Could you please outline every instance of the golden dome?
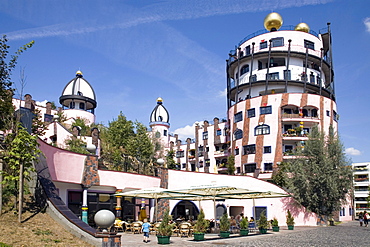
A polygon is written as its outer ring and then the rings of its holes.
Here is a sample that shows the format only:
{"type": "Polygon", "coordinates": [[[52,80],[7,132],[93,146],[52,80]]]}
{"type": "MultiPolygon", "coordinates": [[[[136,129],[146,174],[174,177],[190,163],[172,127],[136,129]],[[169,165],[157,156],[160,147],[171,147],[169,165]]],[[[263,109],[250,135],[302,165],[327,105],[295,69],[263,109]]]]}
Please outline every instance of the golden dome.
{"type": "Polygon", "coordinates": [[[79,69],[76,73],[76,75],[81,75],[82,77],[83,74],[79,69]]]}
{"type": "Polygon", "coordinates": [[[265,17],[264,22],[264,27],[269,31],[275,31],[279,29],[282,25],[283,24],[283,20],[279,13],[275,13],[277,12],[272,12],[265,17]]]}
{"type": "Polygon", "coordinates": [[[310,29],[308,25],[308,24],[301,22],[303,23],[298,23],[300,24],[296,25],[295,29],[296,31],[300,31],[309,33],[310,29]]]}
{"type": "Polygon", "coordinates": [[[158,97],[157,100],[157,102],[161,102],[162,104],[163,100],[161,97],[158,97]]]}

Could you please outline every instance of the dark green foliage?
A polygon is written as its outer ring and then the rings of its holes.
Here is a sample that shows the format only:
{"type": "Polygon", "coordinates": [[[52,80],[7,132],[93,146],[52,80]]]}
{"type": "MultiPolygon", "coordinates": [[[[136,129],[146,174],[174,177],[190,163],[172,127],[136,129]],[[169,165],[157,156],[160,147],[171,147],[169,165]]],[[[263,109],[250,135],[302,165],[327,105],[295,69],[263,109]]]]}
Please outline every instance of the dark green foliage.
{"type": "Polygon", "coordinates": [[[221,216],[220,221],[220,230],[223,231],[229,231],[230,229],[230,221],[229,221],[227,213],[225,213],[221,216]]]}
{"type": "Polygon", "coordinates": [[[194,226],[195,233],[205,233],[207,230],[209,226],[209,221],[205,220],[205,215],[203,209],[201,209],[199,214],[198,215],[196,223],[194,226]]]}
{"type": "Polygon", "coordinates": [[[284,177],[282,185],[289,191],[296,201],[310,211],[322,215],[329,216],[340,208],[352,186],[352,172],[350,164],[344,153],[344,148],[331,126],[330,126],[328,135],[326,137],[323,132],[319,132],[318,127],[313,127],[303,149],[296,154],[299,158],[290,160],[283,168],[282,171],[290,176],[278,175],[284,177]]]}
{"type": "Polygon", "coordinates": [[[271,223],[272,226],[279,226],[279,225],[278,221],[275,217],[271,223]]]}
{"type": "Polygon", "coordinates": [[[286,224],[289,226],[293,226],[295,224],[294,219],[294,218],[291,214],[290,210],[288,210],[287,213],[286,220],[286,224]]]}
{"type": "Polygon", "coordinates": [[[234,155],[230,155],[227,160],[227,171],[229,175],[234,175],[236,169],[235,166],[235,157],[234,155]]]}
{"type": "Polygon", "coordinates": [[[268,229],[268,223],[266,215],[266,211],[265,210],[261,212],[259,220],[257,222],[258,228],[261,229],[268,229]]]}
{"type": "Polygon", "coordinates": [[[176,163],[174,159],[175,155],[175,152],[173,150],[169,150],[167,154],[165,158],[166,158],[166,160],[167,168],[172,169],[177,169],[176,163]]]}
{"type": "Polygon", "coordinates": [[[169,209],[167,209],[164,214],[163,218],[158,228],[158,235],[161,236],[171,236],[172,234],[172,232],[173,226],[170,224],[169,223],[171,219],[171,217],[169,213],[169,209]]]}
{"type": "Polygon", "coordinates": [[[248,217],[243,217],[240,222],[240,229],[248,229],[249,224],[248,219],[248,217]]]}

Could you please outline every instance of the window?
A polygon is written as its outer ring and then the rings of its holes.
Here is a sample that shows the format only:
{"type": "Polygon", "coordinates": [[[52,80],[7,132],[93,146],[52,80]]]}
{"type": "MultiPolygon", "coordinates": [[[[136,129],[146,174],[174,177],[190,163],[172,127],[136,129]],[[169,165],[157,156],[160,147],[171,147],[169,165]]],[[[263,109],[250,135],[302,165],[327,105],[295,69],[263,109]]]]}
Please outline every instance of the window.
{"type": "Polygon", "coordinates": [[[270,134],[270,128],[269,126],[264,124],[265,125],[260,125],[256,127],[255,128],[255,135],[263,135],[270,134]]]}
{"type": "Polygon", "coordinates": [[[264,171],[272,171],[273,169],[273,163],[264,163],[264,171]]]}
{"type": "Polygon", "coordinates": [[[330,111],[328,109],[326,112],[326,115],[330,117],[330,111]]]}
{"type": "Polygon", "coordinates": [[[276,47],[283,46],[284,44],[284,40],[281,36],[280,38],[275,38],[271,39],[271,45],[272,47],[276,47]]]}
{"type": "Polygon", "coordinates": [[[260,107],[260,114],[271,114],[272,112],[272,107],[271,106],[267,106],[265,107],[260,107]]]}
{"type": "Polygon", "coordinates": [[[186,168],[186,163],[182,163],[182,168],[186,168]]]}
{"type": "Polygon", "coordinates": [[[234,139],[236,140],[244,138],[243,137],[243,131],[239,129],[237,129],[234,133],[234,139]]]}
{"type": "Polygon", "coordinates": [[[285,145],[284,152],[292,152],[293,150],[293,146],[291,145],[285,145]]]}
{"type": "Polygon", "coordinates": [[[252,163],[254,164],[246,164],[244,165],[244,169],[245,173],[253,173],[256,169],[256,163],[252,163]]]}
{"type": "Polygon", "coordinates": [[[245,52],[246,50],[246,55],[250,55],[251,54],[251,50],[250,45],[246,47],[245,52]]]}
{"type": "Polygon", "coordinates": [[[204,131],[206,132],[203,132],[203,140],[209,139],[208,138],[208,131],[204,131]]]}
{"type": "Polygon", "coordinates": [[[203,156],[204,148],[203,146],[199,146],[198,149],[198,156],[201,157],[203,156]]]}
{"type": "Polygon", "coordinates": [[[252,75],[250,79],[252,83],[253,82],[256,82],[257,80],[257,75],[252,75]]]}
{"type": "Polygon", "coordinates": [[[264,153],[271,153],[271,146],[264,146],[264,153]]]}
{"type": "Polygon", "coordinates": [[[238,122],[242,121],[243,119],[242,111],[237,113],[234,115],[234,121],[235,123],[238,122]]]}
{"type": "Polygon", "coordinates": [[[222,134],[221,131],[221,129],[217,129],[216,131],[216,135],[219,136],[222,134]]]}
{"type": "Polygon", "coordinates": [[[317,109],[312,109],[311,112],[311,117],[317,117],[317,109]]]}
{"type": "Polygon", "coordinates": [[[75,102],[70,102],[69,108],[72,109],[76,108],[75,107],[75,102]]]}
{"type": "Polygon", "coordinates": [[[205,159],[205,165],[206,167],[210,167],[210,159],[205,159]]]}
{"type": "Polygon", "coordinates": [[[270,80],[279,80],[279,72],[273,72],[275,73],[271,73],[267,74],[267,79],[270,80]]]}
{"type": "Polygon", "coordinates": [[[242,67],[240,73],[240,75],[242,75],[248,72],[249,72],[249,65],[246,65],[242,67]]]}
{"type": "Polygon", "coordinates": [[[248,109],[247,112],[248,119],[249,118],[255,117],[255,108],[251,108],[253,109],[248,109]]]}
{"type": "Polygon", "coordinates": [[[160,138],[160,132],[158,130],[155,134],[156,139],[157,138],[160,138]]]}
{"type": "Polygon", "coordinates": [[[309,40],[304,40],[304,47],[310,49],[314,50],[314,42],[308,41],[309,40]]]}
{"type": "Polygon", "coordinates": [[[333,120],[337,122],[339,118],[339,116],[336,112],[336,111],[333,110],[333,120]]]}
{"type": "Polygon", "coordinates": [[[178,150],[180,151],[176,151],[176,158],[179,158],[184,157],[184,151],[182,150],[178,150]]]}
{"type": "Polygon", "coordinates": [[[79,102],[79,108],[83,110],[85,110],[85,103],[81,102],[80,104],[79,102]]]}
{"type": "Polygon", "coordinates": [[[315,84],[315,77],[313,73],[311,73],[310,76],[310,83],[315,84]]]}
{"type": "Polygon", "coordinates": [[[236,173],[239,174],[241,173],[240,167],[237,167],[237,169],[236,173]]]}
{"type": "Polygon", "coordinates": [[[255,149],[256,145],[254,144],[250,145],[243,146],[243,154],[246,155],[251,154],[255,154],[256,148],[255,149]]]}
{"type": "Polygon", "coordinates": [[[289,70],[284,70],[284,80],[291,80],[291,71],[289,70]]]}
{"type": "Polygon", "coordinates": [[[167,130],[164,130],[164,136],[167,136],[167,130]]]}
{"type": "Polygon", "coordinates": [[[319,85],[321,85],[321,79],[319,75],[316,77],[316,81],[318,82],[315,82],[319,85]]]}
{"type": "Polygon", "coordinates": [[[260,44],[260,49],[264,49],[268,47],[267,42],[268,41],[262,41],[260,44]]]}
{"type": "Polygon", "coordinates": [[[234,155],[239,155],[239,148],[236,148],[234,151],[234,155]]]}

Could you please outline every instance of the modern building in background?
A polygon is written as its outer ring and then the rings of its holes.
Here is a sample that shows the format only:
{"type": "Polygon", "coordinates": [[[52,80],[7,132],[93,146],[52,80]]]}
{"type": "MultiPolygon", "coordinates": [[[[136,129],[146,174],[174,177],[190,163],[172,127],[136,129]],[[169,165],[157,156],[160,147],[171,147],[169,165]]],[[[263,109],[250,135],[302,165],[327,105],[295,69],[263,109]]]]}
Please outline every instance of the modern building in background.
{"type": "Polygon", "coordinates": [[[354,163],[352,164],[354,180],[354,202],[355,214],[357,217],[359,213],[365,211],[370,211],[369,202],[368,204],[369,191],[370,181],[369,183],[370,169],[370,162],[364,162],[362,163],[354,163]]]}

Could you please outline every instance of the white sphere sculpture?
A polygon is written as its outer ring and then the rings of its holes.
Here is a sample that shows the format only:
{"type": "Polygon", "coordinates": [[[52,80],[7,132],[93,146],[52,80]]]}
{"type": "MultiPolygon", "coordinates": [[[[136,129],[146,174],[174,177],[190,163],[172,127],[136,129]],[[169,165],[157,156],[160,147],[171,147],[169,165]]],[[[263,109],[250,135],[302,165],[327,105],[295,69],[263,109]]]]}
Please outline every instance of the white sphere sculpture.
{"type": "Polygon", "coordinates": [[[98,227],[103,228],[108,228],[113,225],[114,221],[115,221],[115,217],[114,213],[109,210],[102,209],[104,210],[100,210],[95,214],[94,219],[95,222],[98,227]]]}

